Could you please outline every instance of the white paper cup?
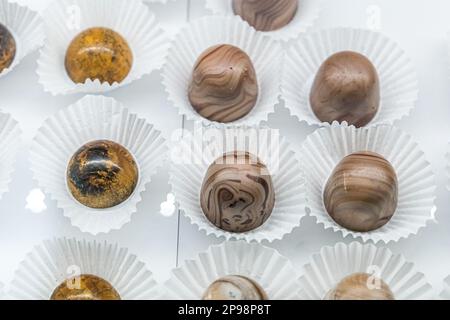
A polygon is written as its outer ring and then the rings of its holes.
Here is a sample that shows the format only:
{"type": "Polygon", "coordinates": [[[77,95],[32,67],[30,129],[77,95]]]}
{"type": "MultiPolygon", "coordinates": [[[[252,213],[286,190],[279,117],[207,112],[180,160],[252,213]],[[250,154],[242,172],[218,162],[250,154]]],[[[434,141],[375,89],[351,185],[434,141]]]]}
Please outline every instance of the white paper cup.
{"type": "MultiPolygon", "coordinates": [[[[304,33],[312,27],[318,18],[321,10],[322,0],[298,0],[298,10],[292,21],[284,27],[278,30],[263,33],[271,37],[275,40],[284,41],[288,41],[299,36],[302,33],[304,33]]],[[[232,6],[232,0],[206,0],[206,5],[207,9],[211,10],[214,14],[221,15],[231,16],[235,15],[232,6]]]]}
{"type": "Polygon", "coordinates": [[[368,30],[347,28],[337,28],[317,32],[304,36],[293,42],[286,54],[282,75],[282,96],[291,112],[295,116],[301,121],[305,121],[311,125],[328,125],[328,123],[322,123],[314,114],[310,105],[310,92],[315,77],[320,67],[326,59],[335,53],[343,51],[354,51],[365,55],[374,65],[378,73],[380,81],[380,107],[375,117],[367,126],[374,126],[382,124],[391,124],[396,120],[408,115],[415,106],[418,98],[418,78],[410,60],[399,46],[394,42],[380,33],[368,30]]]}
{"type": "Polygon", "coordinates": [[[233,275],[244,276],[254,281],[262,287],[268,296],[269,300],[294,300],[299,298],[298,293],[299,284],[296,270],[288,259],[280,255],[276,250],[257,244],[249,244],[242,241],[230,241],[217,246],[211,246],[206,252],[200,253],[196,259],[188,260],[180,267],[172,271],[172,275],[165,285],[165,298],[176,300],[200,300],[208,287],[215,281],[224,276],[233,275]]]}
{"type": "Polygon", "coordinates": [[[364,241],[372,240],[376,243],[380,241],[386,243],[408,237],[418,233],[419,229],[425,227],[428,221],[433,221],[436,208],[434,203],[436,188],[434,174],[430,164],[416,142],[413,141],[411,137],[395,127],[385,126],[357,129],[344,123],[340,125],[335,122],[330,126],[319,129],[308,137],[302,146],[303,166],[307,183],[307,205],[311,211],[311,215],[316,218],[318,223],[323,225],[325,229],[330,229],[342,233],[345,238],[348,234],[354,238],[360,238],[364,241]],[[395,169],[398,180],[398,205],[393,217],[388,223],[379,229],[366,233],[350,231],[338,225],[328,214],[323,202],[323,190],[333,170],[342,159],[352,153],[361,151],[371,151],[379,154],[389,161],[395,169]]]}
{"type": "Polygon", "coordinates": [[[44,90],[54,95],[80,93],[95,93],[109,91],[127,85],[162,66],[169,45],[167,37],[149,8],[140,1],[104,0],[60,0],[52,3],[44,13],[45,21],[45,29],[47,38],[39,59],[37,72],[39,76],[39,82],[44,86],[44,90]],[[73,39],[81,32],[92,27],[104,27],[112,29],[122,35],[127,41],[133,53],[133,64],[129,74],[121,83],[115,83],[111,85],[107,82],[101,83],[98,79],[94,81],[89,79],[83,84],[76,84],[69,77],[65,68],[65,56],[67,48],[73,39]]]}
{"type": "Polygon", "coordinates": [[[131,220],[131,216],[137,210],[136,206],[141,200],[141,195],[155,173],[158,167],[162,166],[166,158],[167,148],[160,131],[156,130],[153,125],[133,114],[112,98],[100,96],[86,96],[75,104],[59,112],[45,121],[34,139],[31,149],[31,170],[40,187],[56,201],[59,208],[62,208],[66,217],[70,218],[72,224],[84,232],[88,232],[93,234],[104,233],[120,228],[131,220]],[[107,209],[91,209],[77,202],[68,190],[66,180],[66,172],[69,161],[76,151],[85,144],[97,140],[107,140],[116,142],[126,148],[134,157],[139,168],[139,180],[133,194],[123,203],[115,207],[107,209]]]}
{"type": "Polygon", "coordinates": [[[92,275],[102,278],[112,285],[119,294],[122,300],[146,300],[157,299],[161,297],[161,290],[154,279],[152,273],[148,270],[143,262],[139,260],[137,256],[129,253],[128,249],[120,247],[116,244],[110,244],[103,242],[69,239],[63,238],[45,241],[33,249],[21,263],[15,274],[11,287],[10,294],[14,299],[27,300],[49,300],[54,290],[65,281],[74,277],[82,275],[92,275]]]}
{"type": "Polygon", "coordinates": [[[450,277],[447,277],[444,281],[443,286],[443,290],[440,295],[440,299],[445,300],[450,300],[450,277]]]}
{"type": "Polygon", "coordinates": [[[230,125],[255,125],[268,118],[268,114],[273,113],[275,105],[279,102],[280,88],[280,73],[283,53],[280,46],[276,42],[256,31],[247,24],[237,17],[217,17],[209,16],[194,21],[180,31],[173,41],[166,61],[162,70],[163,83],[170,102],[178,109],[180,115],[185,115],[187,119],[201,121],[205,124],[218,124],[204,118],[193,109],[188,97],[188,88],[191,81],[192,74],[195,63],[199,57],[206,49],[219,44],[228,44],[236,46],[248,54],[254,64],[259,86],[259,94],[257,102],[252,111],[244,117],[229,124],[230,125]]]}

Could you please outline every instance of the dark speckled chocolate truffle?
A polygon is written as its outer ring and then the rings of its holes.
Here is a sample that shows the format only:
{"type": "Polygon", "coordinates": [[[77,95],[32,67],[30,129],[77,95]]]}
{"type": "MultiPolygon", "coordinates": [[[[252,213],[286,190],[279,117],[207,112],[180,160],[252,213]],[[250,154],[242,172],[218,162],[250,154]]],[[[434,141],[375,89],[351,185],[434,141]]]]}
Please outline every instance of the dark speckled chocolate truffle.
{"type": "Polygon", "coordinates": [[[0,24],[0,73],[5,69],[11,66],[12,62],[13,62],[16,55],[16,41],[11,33],[4,25],[0,24]]]}
{"type": "Polygon", "coordinates": [[[79,277],[66,280],[55,289],[50,299],[51,300],[121,300],[120,296],[113,286],[105,280],[99,277],[92,275],[80,275],[79,277]]]}

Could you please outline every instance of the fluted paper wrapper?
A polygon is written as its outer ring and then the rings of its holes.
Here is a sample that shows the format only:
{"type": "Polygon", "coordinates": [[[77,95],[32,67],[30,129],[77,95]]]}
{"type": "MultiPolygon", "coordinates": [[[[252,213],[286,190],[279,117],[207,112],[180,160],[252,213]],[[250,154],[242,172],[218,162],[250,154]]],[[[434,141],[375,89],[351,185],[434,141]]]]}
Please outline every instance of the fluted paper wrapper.
{"type": "Polygon", "coordinates": [[[143,192],[158,168],[163,165],[166,157],[167,147],[160,131],[156,130],[153,125],[133,114],[112,98],[100,96],[87,96],[75,104],[59,112],[45,121],[34,139],[31,149],[31,170],[40,187],[56,201],[58,207],[63,209],[64,215],[70,219],[72,224],[84,231],[92,234],[105,233],[120,228],[130,221],[143,192]],[[75,200],[68,190],[66,179],[66,172],[69,161],[76,151],[85,144],[97,140],[107,140],[116,142],[126,148],[134,157],[139,168],[139,180],[133,194],[123,203],[115,207],[107,209],[92,209],[84,206],[75,200]]]}
{"type": "Polygon", "coordinates": [[[445,300],[450,300],[450,277],[447,277],[444,281],[443,286],[443,290],[440,295],[440,299],[445,300]]]}
{"type": "Polygon", "coordinates": [[[357,129],[344,123],[340,125],[335,122],[330,126],[319,129],[308,137],[302,147],[303,163],[307,184],[307,205],[311,211],[311,215],[316,218],[318,223],[323,225],[325,229],[330,229],[342,233],[344,237],[350,235],[355,238],[360,238],[364,241],[372,240],[376,243],[380,241],[386,243],[408,237],[413,234],[417,234],[420,229],[426,226],[427,222],[434,220],[435,206],[435,192],[436,188],[434,175],[430,164],[416,142],[413,141],[411,137],[395,127],[383,126],[357,129]],[[385,225],[379,229],[366,233],[350,231],[338,225],[329,215],[324,205],[323,191],[328,180],[334,169],[343,158],[352,153],[361,151],[371,151],[379,154],[389,161],[395,170],[398,180],[398,203],[397,208],[391,220],[385,225]]]}
{"type": "Polygon", "coordinates": [[[282,74],[282,97],[285,101],[292,114],[300,120],[312,125],[328,125],[328,123],[323,123],[316,117],[311,108],[310,101],[311,88],[315,77],[320,67],[326,59],[335,53],[343,51],[353,51],[365,55],[374,65],[378,73],[380,81],[380,107],[375,117],[367,126],[374,126],[382,124],[390,124],[408,115],[415,106],[418,98],[418,78],[410,60],[402,49],[394,42],[380,33],[368,30],[347,28],[337,28],[317,32],[300,38],[293,43],[287,51],[282,74]]]}
{"type": "Polygon", "coordinates": [[[102,278],[112,285],[119,294],[122,300],[144,300],[157,299],[161,297],[161,291],[152,274],[145,265],[136,255],[131,254],[127,248],[122,248],[115,244],[110,244],[103,242],[69,239],[63,238],[45,241],[33,249],[21,263],[15,274],[11,287],[10,294],[14,299],[29,300],[49,300],[55,289],[65,281],[79,275],[92,275],[102,278]]]}

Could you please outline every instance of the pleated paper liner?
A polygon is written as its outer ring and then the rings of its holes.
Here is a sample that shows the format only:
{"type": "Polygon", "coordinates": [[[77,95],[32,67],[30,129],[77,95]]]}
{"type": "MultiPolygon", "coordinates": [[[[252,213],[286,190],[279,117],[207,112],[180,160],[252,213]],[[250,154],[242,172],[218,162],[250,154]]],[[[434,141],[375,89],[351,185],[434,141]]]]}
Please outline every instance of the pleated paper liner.
{"type": "Polygon", "coordinates": [[[430,164],[416,142],[413,141],[411,137],[395,127],[383,126],[357,129],[344,123],[340,125],[335,122],[330,126],[319,129],[308,137],[302,146],[303,166],[307,183],[307,205],[311,211],[311,215],[316,218],[318,223],[323,225],[325,229],[330,229],[342,233],[345,238],[347,235],[367,241],[388,243],[415,234],[429,222],[434,220],[435,206],[435,178],[430,164]],[[395,169],[398,180],[398,203],[397,208],[392,219],[380,229],[365,233],[350,231],[338,225],[328,214],[323,202],[323,191],[327,181],[335,167],[345,156],[358,151],[371,151],[379,154],[389,161],[395,169]]]}
{"type": "Polygon", "coordinates": [[[173,270],[171,278],[166,282],[164,298],[176,300],[200,300],[208,287],[215,281],[224,276],[237,275],[246,277],[254,281],[262,287],[268,296],[269,300],[293,300],[299,298],[298,294],[299,284],[296,270],[288,259],[280,255],[276,250],[257,244],[251,244],[241,241],[230,241],[217,246],[212,246],[205,252],[199,254],[195,259],[185,261],[181,267],[173,270]]]}
{"type": "Polygon", "coordinates": [[[4,76],[16,67],[27,55],[41,47],[45,38],[42,20],[38,14],[28,8],[6,0],[0,0],[0,24],[4,25],[12,34],[16,42],[16,55],[11,65],[0,73],[0,77],[4,76]]]}
{"type": "Polygon", "coordinates": [[[300,278],[300,298],[303,300],[320,300],[324,299],[327,293],[331,290],[344,278],[355,273],[366,273],[383,280],[389,287],[393,293],[396,300],[416,300],[429,299],[433,298],[433,293],[432,288],[423,274],[416,271],[413,263],[407,262],[402,255],[396,255],[386,248],[379,248],[370,244],[361,244],[357,242],[353,242],[350,244],[339,243],[332,247],[325,247],[321,249],[320,253],[313,255],[309,263],[302,268],[302,274],[300,278]]]}
{"type": "Polygon", "coordinates": [[[139,1],[105,0],[60,0],[52,3],[44,13],[45,21],[45,27],[47,38],[39,59],[37,72],[39,76],[39,81],[46,91],[54,95],[80,93],[95,93],[109,91],[127,85],[162,66],[169,44],[168,39],[156,20],[155,16],[143,2],[139,1]],[[93,81],[89,79],[83,84],[77,84],[72,81],[67,74],[64,61],[67,48],[73,39],[81,32],[92,27],[105,27],[116,31],[126,39],[133,53],[133,64],[129,74],[121,83],[115,83],[111,85],[107,82],[101,83],[98,79],[93,81]]]}
{"type": "Polygon", "coordinates": [[[447,277],[444,281],[443,286],[443,290],[440,295],[440,299],[445,300],[450,300],[450,277],[447,277]]]}
{"type": "Polygon", "coordinates": [[[217,237],[222,237],[228,240],[234,239],[260,242],[264,240],[271,242],[277,239],[281,239],[299,225],[302,217],[306,215],[305,208],[305,189],[304,176],[295,154],[288,142],[276,130],[254,127],[236,127],[227,129],[209,128],[197,129],[193,135],[182,138],[173,148],[172,164],[169,181],[179,207],[190,220],[194,224],[208,235],[213,234],[217,237]],[[275,195],[275,205],[271,215],[267,221],[257,229],[242,233],[233,233],[222,230],[211,224],[204,214],[200,206],[200,194],[203,180],[208,168],[214,161],[225,153],[234,151],[249,152],[259,158],[262,163],[266,165],[272,178],[275,195]]]}
{"type": "MultiPolygon", "coordinates": [[[[282,41],[288,41],[299,36],[301,34],[309,30],[314,24],[318,18],[321,10],[322,0],[298,0],[298,9],[296,14],[292,21],[287,25],[280,29],[268,32],[263,32],[264,34],[269,36],[275,40],[282,41]]],[[[231,16],[235,15],[232,6],[232,0],[206,0],[206,5],[207,9],[211,10],[213,14],[231,16]]]]}
{"type": "Polygon", "coordinates": [[[251,112],[246,116],[230,124],[235,125],[252,125],[259,124],[262,120],[267,120],[268,114],[274,112],[275,105],[279,102],[280,88],[280,73],[283,53],[280,46],[276,42],[256,31],[247,24],[237,17],[214,17],[210,16],[196,20],[181,30],[172,42],[167,58],[162,71],[163,82],[170,102],[178,109],[180,115],[185,115],[187,119],[201,121],[205,124],[217,123],[209,121],[198,114],[191,105],[188,96],[188,89],[196,60],[204,51],[214,45],[225,44],[233,45],[241,49],[249,55],[255,68],[259,87],[259,95],[257,103],[251,112]]]}
{"type": "Polygon", "coordinates": [[[23,300],[49,300],[54,290],[65,281],[79,275],[92,275],[102,278],[112,285],[119,294],[122,300],[144,300],[157,299],[161,297],[161,291],[154,279],[152,274],[145,265],[136,255],[130,253],[128,249],[120,247],[116,244],[110,244],[102,242],[61,238],[46,241],[34,248],[21,263],[15,273],[10,292],[11,298],[23,300]]]}
{"type": "Polygon", "coordinates": [[[31,149],[31,170],[40,187],[56,201],[58,207],[63,209],[65,216],[70,218],[72,224],[84,231],[92,234],[105,233],[120,228],[131,220],[131,216],[136,210],[136,206],[141,200],[141,195],[155,173],[158,167],[162,166],[166,158],[167,148],[160,131],[156,130],[152,124],[130,112],[114,99],[100,96],[86,96],[75,104],[59,112],[45,121],[34,139],[31,149]],[[68,190],[66,180],[66,170],[70,159],[77,150],[85,144],[97,140],[107,140],[116,142],[126,148],[134,157],[139,168],[139,180],[134,192],[129,199],[117,206],[107,209],[91,209],[82,205],[74,199],[68,190]]]}
{"type": "Polygon", "coordinates": [[[282,75],[282,97],[285,101],[292,114],[300,120],[312,125],[325,125],[314,114],[310,105],[310,93],[314,78],[323,62],[329,57],[335,53],[343,51],[354,51],[365,55],[374,65],[378,73],[380,81],[380,107],[376,116],[367,126],[375,126],[381,124],[391,124],[396,120],[408,115],[415,106],[418,98],[418,78],[410,60],[403,50],[393,41],[381,34],[370,30],[343,28],[337,28],[317,32],[304,36],[293,42],[286,54],[282,75]]]}

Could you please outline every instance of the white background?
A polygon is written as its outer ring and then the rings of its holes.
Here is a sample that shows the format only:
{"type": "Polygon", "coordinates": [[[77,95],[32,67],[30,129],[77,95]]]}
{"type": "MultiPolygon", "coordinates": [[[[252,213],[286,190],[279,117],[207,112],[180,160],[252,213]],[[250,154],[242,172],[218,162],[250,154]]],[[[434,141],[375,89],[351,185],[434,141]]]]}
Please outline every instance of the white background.
{"type": "MultiPolygon", "coordinates": [[[[410,116],[395,124],[409,133],[417,140],[431,162],[437,177],[438,190],[436,223],[431,223],[416,236],[387,245],[393,252],[402,254],[425,274],[437,293],[441,292],[443,279],[450,274],[450,193],[446,188],[447,182],[445,156],[450,138],[450,60],[447,53],[447,33],[450,29],[450,2],[446,0],[323,0],[321,15],[315,26],[316,29],[342,26],[367,27],[373,6],[380,9],[381,31],[399,43],[412,59],[419,75],[420,95],[418,105],[410,116]]],[[[0,282],[7,284],[13,279],[14,272],[20,262],[31,249],[45,239],[64,236],[91,239],[95,238],[71,226],[70,222],[47,196],[45,202],[47,209],[36,214],[26,208],[26,197],[37,185],[32,180],[28,159],[28,149],[33,137],[43,121],[52,114],[80,99],[81,95],[62,96],[54,97],[44,92],[38,83],[36,73],[38,53],[32,53],[12,73],[0,79],[0,108],[12,114],[19,122],[24,134],[23,141],[9,193],[5,194],[0,203],[0,282]]],[[[141,203],[131,222],[118,231],[94,237],[98,240],[117,242],[139,256],[154,273],[157,280],[162,282],[168,279],[171,269],[188,259],[207,249],[209,245],[221,242],[213,236],[209,237],[202,233],[184,217],[176,212],[171,218],[160,215],[160,206],[170,189],[168,182],[168,168],[164,167],[148,186],[141,203]]],[[[182,118],[177,116],[176,110],[167,102],[159,73],[154,73],[128,86],[108,94],[125,104],[128,108],[156,124],[169,140],[173,131],[183,126],[182,118]]],[[[316,252],[323,246],[332,245],[340,241],[351,242],[351,238],[343,239],[340,234],[325,230],[308,217],[303,219],[300,227],[280,241],[270,244],[292,260],[298,269],[316,252]]],[[[209,13],[204,8],[204,0],[176,0],[165,5],[149,4],[164,26],[172,33],[185,22],[209,13]]],[[[269,118],[268,126],[281,129],[281,133],[288,137],[298,150],[305,137],[315,129],[297,121],[281,104],[269,118]]],[[[20,0],[19,2],[39,11],[43,10],[50,0],[20,0]]]]}

